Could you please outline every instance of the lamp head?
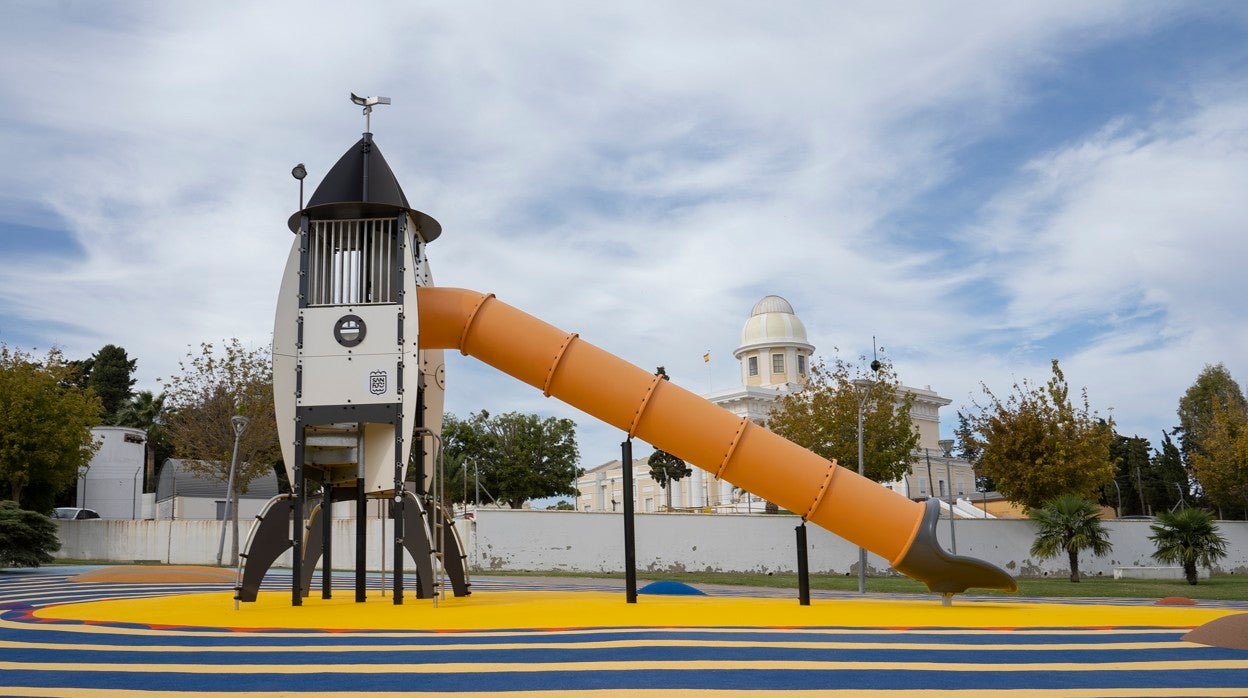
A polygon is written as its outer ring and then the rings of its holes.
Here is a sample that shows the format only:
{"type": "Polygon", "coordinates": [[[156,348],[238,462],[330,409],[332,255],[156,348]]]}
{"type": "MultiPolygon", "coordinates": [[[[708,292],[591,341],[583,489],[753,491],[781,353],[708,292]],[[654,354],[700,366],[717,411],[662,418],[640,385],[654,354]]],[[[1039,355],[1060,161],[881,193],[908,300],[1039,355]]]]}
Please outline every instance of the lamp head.
{"type": "Polygon", "coordinates": [[[307,171],[303,163],[298,163],[291,171],[292,177],[298,180],[302,181],[307,175],[307,171]]]}
{"type": "Polygon", "coordinates": [[[360,106],[368,108],[377,105],[387,105],[391,104],[391,99],[387,97],[374,96],[370,97],[361,97],[351,92],[350,97],[352,102],[360,106]]]}

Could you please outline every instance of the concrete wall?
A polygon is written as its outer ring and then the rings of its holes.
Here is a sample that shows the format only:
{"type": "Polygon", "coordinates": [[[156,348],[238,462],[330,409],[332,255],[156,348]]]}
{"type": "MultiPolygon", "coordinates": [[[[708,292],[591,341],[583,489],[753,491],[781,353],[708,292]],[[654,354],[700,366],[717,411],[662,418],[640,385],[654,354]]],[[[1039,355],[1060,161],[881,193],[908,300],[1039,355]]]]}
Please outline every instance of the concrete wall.
{"type": "MultiPolygon", "coordinates": [[[[508,570],[619,572],[623,570],[623,518],[621,514],[549,511],[483,509],[476,512],[476,522],[459,521],[458,527],[471,568],[481,572],[508,570]]],[[[795,536],[796,516],[760,515],[637,514],[637,568],[644,573],[685,570],[788,572],[796,570],[795,536]]],[[[153,560],[178,564],[213,564],[221,529],[217,521],[58,521],[63,546],[57,557],[120,561],[153,560]]],[[[1028,553],[1035,534],[1032,522],[1023,520],[958,520],[955,529],[957,553],[985,559],[1019,576],[1069,575],[1065,557],[1039,561],[1028,553]]],[[[1084,553],[1080,559],[1081,571],[1089,575],[1112,575],[1116,566],[1154,566],[1148,521],[1107,521],[1115,551],[1102,559],[1084,553]]],[[[808,528],[809,560],[812,574],[856,574],[857,549],[846,541],[812,525],[808,528]]],[[[1213,572],[1248,574],[1248,522],[1219,522],[1220,533],[1229,540],[1228,555],[1213,572]]],[[[367,561],[370,569],[392,568],[391,549],[384,541],[393,534],[390,521],[369,518],[367,561]]],[[[335,520],[334,543],[336,567],[348,568],[354,558],[354,520],[335,520]]],[[[889,562],[868,554],[869,572],[886,574],[889,562]]],[[[951,549],[948,520],[940,522],[939,535],[946,549],[951,549]]],[[[240,537],[245,543],[250,522],[245,519],[240,537]]]]}
{"type": "MultiPolygon", "coordinates": [[[[637,569],[652,572],[669,570],[791,572],[796,570],[795,530],[801,520],[793,516],[757,515],[640,514],[636,515],[637,569]]],[[[467,547],[472,566],[479,570],[575,570],[620,572],[623,568],[623,518],[621,514],[545,511],[478,510],[477,537],[469,536],[467,547]]],[[[984,559],[1020,576],[1069,575],[1066,557],[1038,560],[1028,553],[1035,536],[1033,523],[1027,520],[957,520],[954,531],[958,554],[984,559]]],[[[1153,566],[1149,521],[1106,521],[1115,550],[1101,559],[1086,553],[1080,556],[1080,571],[1089,575],[1112,575],[1115,566],[1153,566]]],[[[821,574],[857,574],[857,547],[822,529],[808,526],[810,572],[821,574]]],[[[1248,573],[1248,522],[1219,522],[1220,533],[1229,540],[1228,554],[1214,573],[1248,573]]],[[[889,569],[888,561],[868,553],[868,572],[883,574],[889,569]]],[[[938,536],[946,550],[952,549],[947,519],[938,527],[938,536]]]]}
{"type": "MultiPolygon", "coordinates": [[[[116,562],[160,562],[168,564],[215,565],[222,534],[222,522],[207,520],[100,520],[56,520],[62,549],[54,554],[57,559],[98,560],[116,562]]],[[[393,569],[392,522],[370,519],[368,525],[366,563],[371,570],[393,569]]],[[[355,520],[335,520],[334,524],[333,555],[336,570],[354,567],[355,520]]],[[[240,523],[240,551],[245,551],[252,520],[242,519],[240,523]]],[[[222,559],[228,561],[232,535],[227,528],[222,559]]],[[[278,559],[274,566],[289,568],[291,556],[288,551],[278,559]]],[[[405,554],[405,565],[412,570],[411,557],[405,554]]]]}
{"type": "MultiPolygon", "coordinates": [[[[224,506],[224,498],[219,500],[200,497],[178,497],[169,498],[156,503],[155,519],[198,519],[216,520],[218,516],[218,509],[224,506]]],[[[251,520],[261,513],[269,501],[261,499],[240,498],[239,502],[240,526],[245,527],[250,525],[251,520]]]]}

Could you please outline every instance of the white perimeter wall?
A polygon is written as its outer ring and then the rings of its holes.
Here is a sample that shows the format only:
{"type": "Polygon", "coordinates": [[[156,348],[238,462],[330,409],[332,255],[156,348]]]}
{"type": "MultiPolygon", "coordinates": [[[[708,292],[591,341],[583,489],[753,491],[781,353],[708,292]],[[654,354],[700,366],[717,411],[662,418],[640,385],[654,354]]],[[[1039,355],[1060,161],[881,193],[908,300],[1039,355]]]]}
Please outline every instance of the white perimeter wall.
{"type": "MultiPolygon", "coordinates": [[[[623,570],[623,515],[611,513],[484,509],[476,512],[477,522],[457,522],[472,571],[565,571],[618,572],[623,570]]],[[[682,570],[760,572],[788,572],[796,570],[795,531],[797,517],[769,515],[636,514],[636,564],[642,575],[682,570]]],[[[121,561],[159,561],[174,564],[214,564],[222,523],[215,521],[58,521],[62,546],[58,558],[121,561]]],[[[1039,561],[1028,553],[1035,534],[1032,522],[1024,520],[958,520],[955,525],[958,554],[985,559],[1019,576],[1068,575],[1065,557],[1039,561]]],[[[1090,575],[1112,575],[1114,567],[1155,565],[1148,521],[1106,521],[1115,551],[1100,559],[1085,553],[1080,557],[1080,571],[1090,575]]],[[[855,574],[857,567],[857,548],[818,527],[808,526],[809,561],[812,574],[855,574]]],[[[1248,574],[1248,522],[1219,522],[1220,533],[1229,540],[1229,554],[1213,572],[1248,574]]],[[[384,541],[393,536],[390,521],[369,519],[367,562],[371,570],[392,569],[391,546],[384,541]]],[[[351,568],[354,558],[354,520],[335,520],[334,555],[335,568],[351,568]]],[[[867,566],[872,573],[886,574],[889,562],[869,553],[867,566]]],[[[938,526],[941,543],[950,550],[948,519],[938,526]]],[[[240,537],[245,547],[250,521],[244,518],[240,537]]],[[[289,552],[277,564],[289,566],[289,552]]]]}

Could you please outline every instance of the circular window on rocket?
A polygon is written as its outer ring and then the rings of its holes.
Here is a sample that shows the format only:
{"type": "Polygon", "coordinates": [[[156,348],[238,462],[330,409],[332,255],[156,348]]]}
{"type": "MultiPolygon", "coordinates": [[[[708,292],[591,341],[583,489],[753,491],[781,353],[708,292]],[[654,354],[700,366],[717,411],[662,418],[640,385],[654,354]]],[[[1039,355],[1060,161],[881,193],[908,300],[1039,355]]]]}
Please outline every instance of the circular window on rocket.
{"type": "Polygon", "coordinates": [[[360,317],[353,315],[345,315],[338,320],[334,327],[334,337],[339,344],[348,348],[355,347],[362,342],[366,334],[366,327],[364,322],[360,317]]]}

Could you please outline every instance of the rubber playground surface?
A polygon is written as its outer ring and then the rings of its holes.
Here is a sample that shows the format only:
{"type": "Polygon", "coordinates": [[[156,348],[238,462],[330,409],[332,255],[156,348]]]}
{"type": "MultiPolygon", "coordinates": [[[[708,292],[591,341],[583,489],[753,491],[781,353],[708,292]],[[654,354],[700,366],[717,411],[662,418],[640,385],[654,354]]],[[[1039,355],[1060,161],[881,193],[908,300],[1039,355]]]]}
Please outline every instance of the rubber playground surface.
{"type": "Polygon", "coordinates": [[[667,696],[672,695],[893,695],[1248,696],[1248,650],[1183,640],[1192,629],[1238,623],[1248,611],[1248,602],[1158,605],[1148,600],[1047,600],[960,596],[947,608],[935,597],[862,595],[815,591],[811,606],[799,606],[795,591],[703,587],[708,596],[640,595],[636,604],[625,604],[622,581],[474,577],[472,597],[418,600],[409,594],[398,606],[373,576],[366,603],[355,603],[349,574],[336,579],[333,599],[320,599],[319,578],[301,607],[292,607],[288,575],[271,572],[258,601],[235,608],[231,582],[168,568],[156,581],[140,572],[128,578],[123,567],[93,578],[89,568],[54,567],[37,570],[0,570],[0,696],[278,695],[522,694],[667,696]]]}

